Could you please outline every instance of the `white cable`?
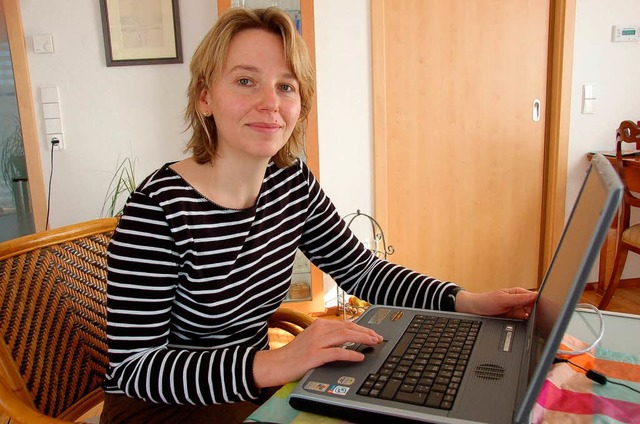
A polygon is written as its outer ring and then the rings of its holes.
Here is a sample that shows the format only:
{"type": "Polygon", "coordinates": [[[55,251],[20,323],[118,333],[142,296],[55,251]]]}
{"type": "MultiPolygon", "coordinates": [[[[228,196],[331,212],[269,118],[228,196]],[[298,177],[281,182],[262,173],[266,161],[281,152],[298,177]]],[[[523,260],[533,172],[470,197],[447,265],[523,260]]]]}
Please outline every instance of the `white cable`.
{"type": "Polygon", "coordinates": [[[582,308],[592,309],[596,313],[598,317],[600,322],[599,331],[598,335],[596,339],[592,344],[587,347],[583,349],[573,351],[569,351],[558,349],[557,353],[561,354],[573,356],[582,354],[586,353],[597,346],[603,338],[605,329],[604,328],[604,319],[600,311],[596,306],[589,304],[578,304],[577,307],[582,308]]]}

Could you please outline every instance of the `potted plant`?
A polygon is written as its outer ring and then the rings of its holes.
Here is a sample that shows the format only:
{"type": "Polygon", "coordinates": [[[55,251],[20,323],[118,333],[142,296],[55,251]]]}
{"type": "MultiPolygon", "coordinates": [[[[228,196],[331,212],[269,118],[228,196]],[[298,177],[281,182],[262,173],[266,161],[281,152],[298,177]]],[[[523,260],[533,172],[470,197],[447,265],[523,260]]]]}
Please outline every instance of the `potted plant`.
{"type": "Polygon", "coordinates": [[[19,120],[15,117],[11,117],[14,121],[14,125],[6,124],[2,126],[6,129],[0,138],[0,168],[3,181],[10,187],[15,179],[27,179],[26,164],[21,126],[19,120]]]}
{"type": "Polygon", "coordinates": [[[136,189],[135,171],[135,167],[137,160],[127,157],[119,162],[108,187],[102,209],[102,216],[120,216],[124,208],[124,204],[129,196],[136,189]]]}
{"type": "MultiPolygon", "coordinates": [[[[27,182],[27,177],[26,162],[23,141],[22,132],[19,120],[15,117],[10,118],[14,121],[13,125],[9,122],[2,123],[5,130],[0,137],[0,173],[2,180],[6,186],[11,188],[15,198],[19,193],[15,193],[20,182],[27,182]]],[[[16,198],[16,207],[20,203],[16,198]]]]}

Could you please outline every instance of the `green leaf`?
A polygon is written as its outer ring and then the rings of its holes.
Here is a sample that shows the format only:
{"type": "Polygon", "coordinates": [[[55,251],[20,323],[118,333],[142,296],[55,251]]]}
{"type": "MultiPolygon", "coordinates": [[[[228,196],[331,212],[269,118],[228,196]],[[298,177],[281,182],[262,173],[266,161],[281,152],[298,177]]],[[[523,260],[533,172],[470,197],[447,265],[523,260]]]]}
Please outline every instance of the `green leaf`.
{"type": "Polygon", "coordinates": [[[135,178],[135,166],[138,159],[127,157],[119,162],[108,187],[102,209],[102,216],[118,216],[123,213],[125,202],[137,186],[135,178]]]}

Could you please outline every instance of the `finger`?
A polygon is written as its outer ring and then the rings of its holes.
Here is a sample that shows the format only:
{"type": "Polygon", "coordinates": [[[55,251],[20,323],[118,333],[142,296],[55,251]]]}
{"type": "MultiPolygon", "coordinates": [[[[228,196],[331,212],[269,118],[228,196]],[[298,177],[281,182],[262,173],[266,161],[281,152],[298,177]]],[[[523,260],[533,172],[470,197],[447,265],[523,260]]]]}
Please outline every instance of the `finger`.
{"type": "Polygon", "coordinates": [[[510,294],[524,294],[528,295],[533,294],[534,296],[537,292],[533,291],[520,287],[512,287],[507,289],[504,291],[510,294]]]}
{"type": "Polygon", "coordinates": [[[503,301],[501,302],[504,306],[509,307],[515,307],[528,305],[532,304],[535,300],[536,296],[536,292],[524,291],[526,292],[512,293],[507,295],[503,297],[503,301]]]}
{"type": "Polygon", "coordinates": [[[362,362],[365,358],[365,354],[352,350],[340,347],[333,347],[327,348],[315,352],[313,356],[307,358],[309,361],[305,371],[311,368],[315,368],[325,364],[338,361],[357,362],[362,362]]]}
{"type": "Polygon", "coordinates": [[[360,362],[364,360],[366,356],[362,353],[354,350],[339,347],[328,349],[324,351],[329,357],[328,362],[343,361],[356,362],[360,362]]]}
{"type": "Polygon", "coordinates": [[[346,337],[348,341],[354,341],[363,342],[367,341],[363,337],[371,338],[371,342],[376,343],[383,340],[382,336],[371,329],[357,324],[353,322],[337,321],[331,321],[331,326],[327,328],[328,332],[334,332],[342,337],[346,337]],[[350,340],[349,337],[355,337],[359,340],[350,340]]]}
{"type": "MultiPolygon", "coordinates": [[[[373,330],[369,328],[362,326],[352,322],[349,322],[348,325],[352,331],[361,332],[369,336],[371,340],[371,343],[376,344],[384,340],[382,336],[373,330]]],[[[366,341],[361,341],[364,343],[366,341]]]]}
{"type": "Polygon", "coordinates": [[[347,342],[362,343],[369,345],[377,344],[384,339],[374,331],[365,327],[350,322],[321,320],[317,320],[311,326],[304,331],[305,335],[317,341],[319,348],[324,348],[336,346],[340,346],[347,342]]]}
{"type": "Polygon", "coordinates": [[[358,343],[369,345],[374,345],[380,343],[383,339],[383,337],[372,331],[362,331],[361,329],[345,328],[333,333],[327,337],[327,344],[333,346],[338,345],[342,345],[347,342],[358,343]]]}
{"type": "Polygon", "coordinates": [[[514,308],[504,315],[508,318],[517,319],[528,319],[529,315],[529,312],[524,308],[514,308]]]}

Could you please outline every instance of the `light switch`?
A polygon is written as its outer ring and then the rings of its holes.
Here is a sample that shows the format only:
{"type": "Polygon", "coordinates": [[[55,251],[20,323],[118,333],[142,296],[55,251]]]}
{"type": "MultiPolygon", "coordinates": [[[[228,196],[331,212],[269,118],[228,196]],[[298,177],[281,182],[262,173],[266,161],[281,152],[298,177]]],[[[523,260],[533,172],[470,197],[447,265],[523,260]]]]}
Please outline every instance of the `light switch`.
{"type": "Polygon", "coordinates": [[[45,119],[45,128],[46,134],[57,134],[62,133],[62,126],[61,119],[56,118],[54,119],[45,119]]]}
{"type": "Polygon", "coordinates": [[[596,89],[595,88],[595,84],[583,84],[582,114],[591,114],[595,113],[595,103],[597,99],[595,93],[596,89]]]}
{"type": "Polygon", "coordinates": [[[591,114],[595,113],[595,100],[589,99],[585,99],[583,100],[583,104],[582,113],[585,114],[591,114]]]}
{"type": "Polygon", "coordinates": [[[33,45],[35,53],[53,53],[54,51],[53,44],[53,40],[51,35],[33,35],[33,45]]]}
{"type": "Polygon", "coordinates": [[[58,103],[44,103],[43,105],[44,117],[46,119],[59,118],[61,117],[60,108],[60,104],[58,103]]]}
{"type": "Polygon", "coordinates": [[[586,84],[588,85],[584,85],[584,98],[587,99],[592,99],[595,97],[594,94],[594,88],[592,84],[586,84]]]}
{"type": "Polygon", "coordinates": [[[41,99],[43,103],[58,103],[59,101],[58,87],[56,86],[53,86],[49,87],[41,87],[41,99]]]}
{"type": "Polygon", "coordinates": [[[43,106],[44,123],[47,143],[51,145],[58,150],[64,150],[65,148],[63,129],[61,117],[61,109],[59,101],[59,94],[57,86],[47,86],[40,88],[41,99],[43,106]],[[54,138],[56,141],[55,145],[53,142],[54,138]]]}

